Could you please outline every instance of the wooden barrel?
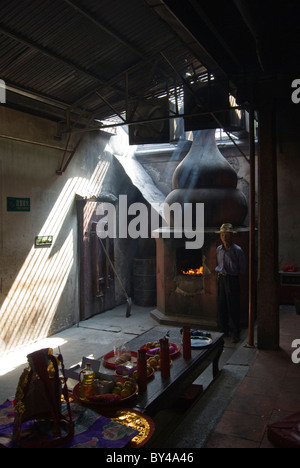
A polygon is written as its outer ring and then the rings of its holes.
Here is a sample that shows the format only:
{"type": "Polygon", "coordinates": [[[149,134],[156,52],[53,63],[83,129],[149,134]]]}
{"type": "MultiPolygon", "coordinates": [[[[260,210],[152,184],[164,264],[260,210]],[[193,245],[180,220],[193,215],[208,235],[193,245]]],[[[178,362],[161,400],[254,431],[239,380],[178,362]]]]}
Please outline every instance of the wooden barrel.
{"type": "Polygon", "coordinates": [[[133,283],[134,303],[138,305],[145,306],[156,306],[156,258],[135,258],[133,266],[133,283]]]}

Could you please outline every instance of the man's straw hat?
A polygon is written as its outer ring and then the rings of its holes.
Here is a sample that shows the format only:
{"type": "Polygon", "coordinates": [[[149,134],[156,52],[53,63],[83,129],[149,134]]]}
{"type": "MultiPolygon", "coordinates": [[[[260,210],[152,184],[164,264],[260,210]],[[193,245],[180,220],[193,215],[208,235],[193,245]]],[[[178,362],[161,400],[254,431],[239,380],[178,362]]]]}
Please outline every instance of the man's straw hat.
{"type": "Polygon", "coordinates": [[[224,223],[226,224],[222,224],[222,226],[221,226],[219,231],[216,231],[216,233],[231,233],[236,234],[236,231],[233,230],[233,228],[232,224],[228,223],[224,223]]]}

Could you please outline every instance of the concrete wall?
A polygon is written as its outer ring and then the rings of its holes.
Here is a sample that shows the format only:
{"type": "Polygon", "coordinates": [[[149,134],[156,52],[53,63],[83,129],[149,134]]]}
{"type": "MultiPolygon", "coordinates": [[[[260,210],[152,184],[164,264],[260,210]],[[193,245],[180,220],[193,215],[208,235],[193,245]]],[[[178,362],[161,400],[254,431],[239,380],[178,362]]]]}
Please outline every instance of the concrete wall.
{"type": "Polygon", "coordinates": [[[300,117],[300,105],[294,105],[283,110],[278,120],[277,131],[278,135],[277,156],[278,180],[278,213],[279,235],[279,268],[286,264],[296,264],[300,271],[300,251],[299,247],[300,229],[299,189],[300,171],[300,135],[299,131],[300,117]]]}
{"type": "MultiPolygon", "coordinates": [[[[76,195],[88,198],[103,192],[110,193],[121,191],[123,181],[121,171],[111,152],[106,150],[110,135],[98,132],[86,134],[65,173],[57,176],[56,171],[60,167],[66,143],[66,137],[56,140],[57,128],[54,122],[32,116],[0,106],[0,185],[1,203],[0,226],[0,354],[8,351],[70,326],[77,322],[79,311],[78,282],[77,232],[76,195]],[[30,198],[30,212],[7,211],[7,197],[23,197],[30,198]],[[53,235],[53,243],[51,247],[38,248],[34,247],[35,237],[42,235],[53,235]],[[114,179],[117,172],[117,183],[114,179]]],[[[68,148],[73,149],[79,136],[73,135],[68,148]]]]}

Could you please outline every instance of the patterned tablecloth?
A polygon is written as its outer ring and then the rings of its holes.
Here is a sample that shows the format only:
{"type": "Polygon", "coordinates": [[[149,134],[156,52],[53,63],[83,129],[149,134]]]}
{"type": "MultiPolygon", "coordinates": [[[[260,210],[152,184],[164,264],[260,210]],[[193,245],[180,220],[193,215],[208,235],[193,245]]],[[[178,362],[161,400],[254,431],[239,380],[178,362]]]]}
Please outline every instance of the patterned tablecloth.
{"type": "MultiPolygon", "coordinates": [[[[72,418],[75,425],[75,435],[71,441],[62,447],[65,448],[123,448],[138,434],[137,430],[114,421],[97,413],[97,412],[89,408],[73,402],[71,402],[71,406],[72,418]]],[[[12,400],[8,400],[0,406],[0,446],[8,448],[18,448],[12,440],[14,416],[14,408],[12,400]]],[[[30,429],[31,437],[35,434],[45,434],[50,427],[35,421],[22,424],[24,429],[30,429]]],[[[66,404],[62,401],[62,414],[67,414],[66,404]]]]}

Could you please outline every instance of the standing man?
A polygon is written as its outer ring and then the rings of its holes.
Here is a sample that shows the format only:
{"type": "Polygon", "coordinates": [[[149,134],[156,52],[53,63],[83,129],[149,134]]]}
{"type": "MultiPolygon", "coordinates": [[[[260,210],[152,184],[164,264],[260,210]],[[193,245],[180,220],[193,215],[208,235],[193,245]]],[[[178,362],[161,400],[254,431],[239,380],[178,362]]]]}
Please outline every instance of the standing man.
{"type": "Polygon", "coordinates": [[[220,329],[227,337],[232,330],[232,342],[237,343],[240,339],[240,290],[239,275],[245,273],[246,263],[245,256],[243,250],[233,242],[233,237],[236,233],[231,224],[227,223],[222,225],[218,232],[222,243],[217,249],[217,265],[216,269],[217,275],[218,313],[218,320],[220,329]]]}

